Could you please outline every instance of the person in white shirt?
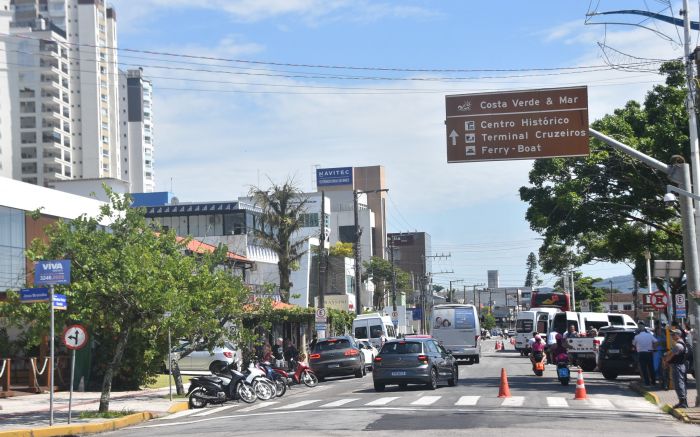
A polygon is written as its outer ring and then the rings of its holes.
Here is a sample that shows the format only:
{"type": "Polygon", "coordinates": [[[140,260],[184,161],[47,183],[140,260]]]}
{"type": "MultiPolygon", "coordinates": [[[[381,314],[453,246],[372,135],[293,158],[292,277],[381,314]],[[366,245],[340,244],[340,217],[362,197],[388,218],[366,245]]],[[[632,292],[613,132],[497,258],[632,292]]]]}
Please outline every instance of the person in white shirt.
{"type": "Polygon", "coordinates": [[[640,330],[638,334],[636,334],[633,340],[633,345],[637,351],[638,361],[644,385],[646,386],[655,385],[655,374],[653,364],[653,353],[656,346],[656,338],[649,332],[645,328],[643,324],[640,324],[640,330]]]}

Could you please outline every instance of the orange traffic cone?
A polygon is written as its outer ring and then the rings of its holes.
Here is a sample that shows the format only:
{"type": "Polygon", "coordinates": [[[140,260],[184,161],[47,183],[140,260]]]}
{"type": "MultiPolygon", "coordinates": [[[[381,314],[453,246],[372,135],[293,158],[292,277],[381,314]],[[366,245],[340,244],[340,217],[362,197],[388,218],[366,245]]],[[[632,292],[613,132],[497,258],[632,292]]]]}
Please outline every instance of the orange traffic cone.
{"type": "Polygon", "coordinates": [[[576,382],[575,400],[585,400],[587,399],[587,395],[584,382],[582,371],[583,370],[579,369],[577,383],[576,382]]]}
{"type": "Polygon", "coordinates": [[[499,391],[498,397],[501,398],[506,398],[511,397],[509,386],[507,378],[507,374],[505,368],[502,368],[501,375],[499,391]]]}
{"type": "Polygon", "coordinates": [[[501,350],[505,350],[506,346],[505,348],[505,342],[503,341],[501,341],[501,350]]]}
{"type": "Polygon", "coordinates": [[[515,345],[516,342],[514,338],[511,338],[510,340],[510,344],[513,345],[515,345]]]}
{"type": "Polygon", "coordinates": [[[501,343],[497,341],[495,345],[495,350],[497,351],[501,350],[501,343]]]}

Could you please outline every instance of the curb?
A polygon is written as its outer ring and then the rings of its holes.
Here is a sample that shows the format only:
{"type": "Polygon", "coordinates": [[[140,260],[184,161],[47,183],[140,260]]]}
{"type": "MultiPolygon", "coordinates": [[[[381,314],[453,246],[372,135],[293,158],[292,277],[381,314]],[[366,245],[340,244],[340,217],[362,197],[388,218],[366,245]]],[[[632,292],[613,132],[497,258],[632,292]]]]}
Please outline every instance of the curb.
{"type": "Polygon", "coordinates": [[[183,411],[190,409],[189,408],[188,402],[176,402],[168,409],[167,414],[171,414],[183,411]]]}
{"type": "Polygon", "coordinates": [[[629,388],[638,393],[643,395],[645,398],[649,398],[653,399],[654,403],[658,406],[665,412],[671,415],[675,418],[685,423],[698,423],[700,422],[691,419],[682,409],[674,408],[668,404],[662,404],[658,396],[654,393],[645,390],[640,386],[634,383],[629,384],[629,388]]]}
{"type": "Polygon", "coordinates": [[[48,437],[74,435],[112,431],[153,419],[155,416],[149,412],[142,412],[129,415],[119,418],[107,420],[102,422],[65,425],[27,429],[18,429],[7,431],[0,431],[0,437],[48,437]]]}

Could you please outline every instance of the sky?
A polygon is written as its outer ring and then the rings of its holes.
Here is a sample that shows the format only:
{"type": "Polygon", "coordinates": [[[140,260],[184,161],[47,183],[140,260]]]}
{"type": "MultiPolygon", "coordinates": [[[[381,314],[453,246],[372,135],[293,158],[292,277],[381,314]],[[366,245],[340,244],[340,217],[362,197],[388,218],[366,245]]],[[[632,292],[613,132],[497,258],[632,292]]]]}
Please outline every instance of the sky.
{"type": "MultiPolygon", "coordinates": [[[[637,16],[616,14],[586,18],[587,12],[635,9],[679,16],[679,2],[654,0],[440,0],[112,0],[118,18],[119,59],[123,69],[141,67],[154,86],[155,156],[157,191],[173,191],[182,202],[234,199],[247,193],[251,185],[264,187],[291,177],[304,191],[315,191],[314,168],[383,165],[389,183],[388,232],[424,231],[432,235],[432,253],[450,255],[433,261],[434,283],[446,285],[453,280],[456,287],[487,283],[487,270],[499,270],[500,286],[515,287],[524,285],[527,255],[538,250],[541,241],[525,219],[527,205],[519,199],[518,188],[526,185],[533,160],[446,164],[445,95],[479,92],[587,85],[591,122],[632,100],[642,101],[648,91],[664,79],[655,73],[660,61],[682,56],[682,29],[637,16]]],[[[629,265],[600,263],[579,267],[585,275],[604,278],[631,273],[629,265]]],[[[545,286],[553,286],[556,277],[541,274],[545,286]]],[[[691,9],[691,18],[698,20],[697,9],[691,9]]]]}

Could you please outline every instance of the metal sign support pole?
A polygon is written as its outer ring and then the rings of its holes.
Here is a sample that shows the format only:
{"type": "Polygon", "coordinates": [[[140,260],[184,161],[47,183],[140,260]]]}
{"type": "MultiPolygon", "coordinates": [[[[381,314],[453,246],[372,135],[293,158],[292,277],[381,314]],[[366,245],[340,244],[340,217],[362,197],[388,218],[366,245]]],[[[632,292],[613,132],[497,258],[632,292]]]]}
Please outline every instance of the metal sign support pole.
{"type": "Polygon", "coordinates": [[[169,385],[169,399],[171,403],[172,401],[172,362],[171,333],[169,325],[168,328],[168,363],[169,385]]]}
{"type": "Polygon", "coordinates": [[[53,426],[54,420],[54,351],[54,338],[55,334],[54,329],[54,305],[53,301],[54,291],[54,286],[50,284],[49,291],[50,321],[50,335],[49,339],[50,343],[50,369],[49,378],[50,400],[50,426],[53,426]]]}
{"type": "Polygon", "coordinates": [[[70,386],[69,396],[68,413],[68,424],[71,424],[72,412],[72,401],[73,391],[74,379],[76,350],[74,348],[72,351],[71,369],[70,386]]]}

